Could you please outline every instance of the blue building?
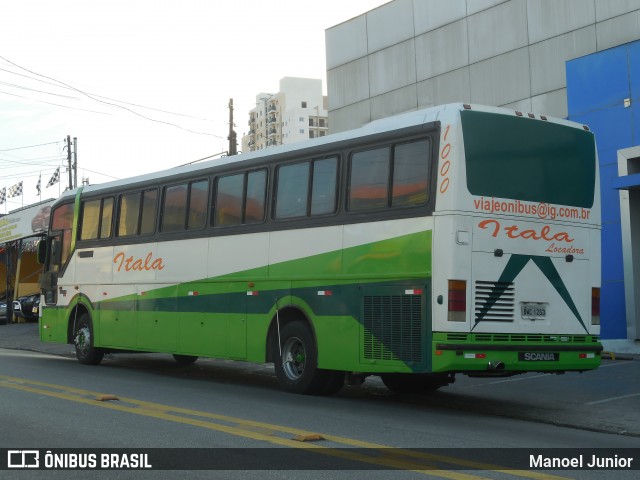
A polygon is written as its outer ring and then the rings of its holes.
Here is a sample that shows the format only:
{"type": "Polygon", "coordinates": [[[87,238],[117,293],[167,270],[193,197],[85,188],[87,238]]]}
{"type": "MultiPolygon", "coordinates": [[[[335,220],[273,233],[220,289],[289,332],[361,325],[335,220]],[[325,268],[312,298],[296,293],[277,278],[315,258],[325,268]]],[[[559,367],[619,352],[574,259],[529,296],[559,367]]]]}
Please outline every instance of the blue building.
{"type": "Polygon", "coordinates": [[[596,136],[600,167],[602,204],[602,254],[601,329],[602,339],[638,339],[640,335],[640,276],[638,271],[640,262],[640,239],[638,235],[640,226],[640,92],[640,40],[575,59],[567,62],[567,89],[569,120],[589,125],[596,136]]]}

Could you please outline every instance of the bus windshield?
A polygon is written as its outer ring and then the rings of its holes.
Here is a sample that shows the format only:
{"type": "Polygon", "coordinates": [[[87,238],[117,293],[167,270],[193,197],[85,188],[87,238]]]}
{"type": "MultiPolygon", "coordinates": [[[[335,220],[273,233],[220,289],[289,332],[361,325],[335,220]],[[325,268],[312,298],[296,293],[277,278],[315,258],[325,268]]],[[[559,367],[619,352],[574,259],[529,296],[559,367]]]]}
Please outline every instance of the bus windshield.
{"type": "Polygon", "coordinates": [[[461,112],[467,173],[467,187],[470,193],[477,196],[494,197],[588,208],[593,206],[595,185],[596,165],[594,137],[591,132],[553,123],[478,111],[465,110],[461,112]]]}

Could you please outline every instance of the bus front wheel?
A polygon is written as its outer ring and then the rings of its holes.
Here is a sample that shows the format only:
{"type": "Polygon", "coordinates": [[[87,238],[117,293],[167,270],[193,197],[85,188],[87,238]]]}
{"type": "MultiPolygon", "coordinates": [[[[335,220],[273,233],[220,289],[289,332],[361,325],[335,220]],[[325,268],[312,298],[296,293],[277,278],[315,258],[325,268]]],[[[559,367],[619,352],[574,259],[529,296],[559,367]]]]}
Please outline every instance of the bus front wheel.
{"type": "Polygon", "coordinates": [[[312,333],[306,324],[300,321],[293,321],[285,326],[281,331],[279,353],[275,362],[275,370],[277,379],[281,387],[288,392],[302,394],[330,395],[337,392],[343,385],[344,374],[341,372],[319,369],[317,365],[318,352],[312,333]]]}
{"type": "Polygon", "coordinates": [[[74,335],[74,340],[76,356],[80,363],[88,365],[98,365],[101,361],[104,355],[103,350],[95,347],[94,346],[93,328],[91,319],[88,313],[84,313],[79,316],[74,335]]]}

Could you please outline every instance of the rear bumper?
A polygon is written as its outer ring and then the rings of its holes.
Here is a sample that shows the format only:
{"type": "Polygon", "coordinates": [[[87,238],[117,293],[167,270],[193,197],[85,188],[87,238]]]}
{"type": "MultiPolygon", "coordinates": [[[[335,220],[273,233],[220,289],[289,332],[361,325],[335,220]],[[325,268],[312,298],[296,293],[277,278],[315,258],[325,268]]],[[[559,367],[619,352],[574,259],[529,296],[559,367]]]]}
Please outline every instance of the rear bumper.
{"type": "Polygon", "coordinates": [[[448,334],[434,334],[433,349],[433,372],[479,373],[484,372],[491,375],[530,372],[544,372],[585,371],[597,368],[601,362],[602,345],[595,336],[556,335],[552,336],[526,335],[518,335],[496,336],[500,339],[494,342],[478,341],[472,333],[465,339],[458,333],[456,341],[447,340],[448,334]]]}

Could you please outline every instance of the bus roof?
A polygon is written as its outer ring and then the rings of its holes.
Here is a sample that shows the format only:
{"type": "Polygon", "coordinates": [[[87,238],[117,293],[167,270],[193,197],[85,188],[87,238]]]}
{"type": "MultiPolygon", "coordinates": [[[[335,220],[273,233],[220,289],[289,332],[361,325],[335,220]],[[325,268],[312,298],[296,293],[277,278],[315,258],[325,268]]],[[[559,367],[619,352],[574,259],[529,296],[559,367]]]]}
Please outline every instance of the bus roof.
{"type": "MultiPolygon", "coordinates": [[[[511,115],[515,112],[505,108],[458,103],[451,103],[443,105],[407,112],[373,121],[357,129],[341,132],[290,144],[275,146],[262,150],[195,163],[183,165],[164,170],[99,184],[84,186],[83,193],[95,193],[107,190],[115,190],[133,184],[143,184],[159,178],[169,178],[205,172],[212,168],[244,162],[257,161],[266,157],[308,150],[339,142],[392,131],[398,129],[432,123],[441,119],[443,112],[457,112],[466,108],[481,111],[511,115]]],[[[574,122],[548,117],[548,121],[574,127],[582,127],[574,122]]],[[[61,201],[75,196],[77,188],[63,193],[59,199],[61,201]]]]}

